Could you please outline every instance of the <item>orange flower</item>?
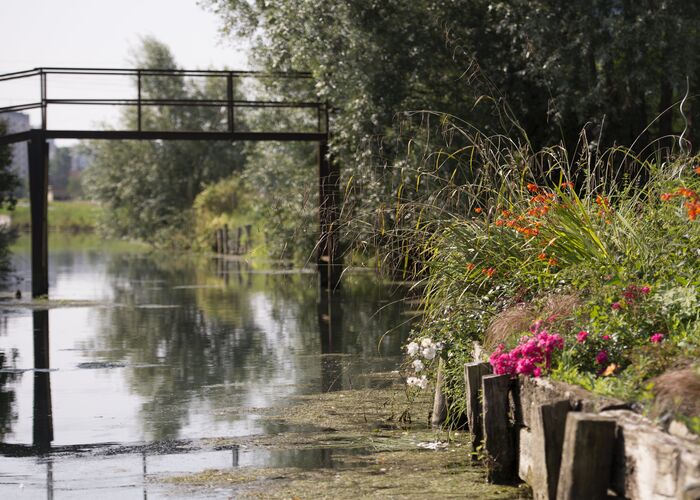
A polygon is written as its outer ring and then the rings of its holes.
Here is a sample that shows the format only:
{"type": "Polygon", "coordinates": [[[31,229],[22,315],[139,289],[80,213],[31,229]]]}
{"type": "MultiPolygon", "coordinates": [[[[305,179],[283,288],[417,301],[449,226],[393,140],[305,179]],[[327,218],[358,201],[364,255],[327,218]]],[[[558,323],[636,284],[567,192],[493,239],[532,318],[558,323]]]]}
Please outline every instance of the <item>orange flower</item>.
{"type": "Polygon", "coordinates": [[[467,263],[467,267],[466,265],[467,271],[471,271],[476,267],[475,264],[471,263],[467,263]]]}
{"type": "Polygon", "coordinates": [[[607,208],[609,205],[609,200],[599,195],[596,198],[596,204],[607,208]]]}
{"type": "Polygon", "coordinates": [[[548,261],[548,265],[551,266],[556,266],[558,262],[555,258],[550,258],[548,261]]]}
{"type": "Polygon", "coordinates": [[[538,255],[538,259],[542,260],[546,260],[548,258],[546,254],[543,252],[538,255]]]}
{"type": "Polygon", "coordinates": [[[536,184],[532,183],[527,183],[527,188],[529,191],[534,193],[538,191],[539,189],[539,188],[536,184]]]}
{"type": "Polygon", "coordinates": [[[480,214],[482,212],[482,208],[478,207],[477,206],[474,210],[474,211],[476,214],[480,214]]]}
{"type": "Polygon", "coordinates": [[[483,269],[482,268],[482,273],[486,275],[487,278],[490,278],[495,274],[496,270],[495,268],[491,267],[483,269]]]}
{"type": "Polygon", "coordinates": [[[495,223],[496,226],[501,226],[505,223],[504,222],[503,220],[499,218],[499,219],[496,220],[495,223]]]}
{"type": "Polygon", "coordinates": [[[573,189],[574,185],[573,182],[563,182],[560,187],[562,190],[567,189],[573,189]]]}
{"type": "Polygon", "coordinates": [[[695,173],[700,175],[700,166],[698,166],[694,168],[694,171],[695,173]]]}
{"type": "Polygon", "coordinates": [[[662,201],[667,201],[671,199],[673,195],[670,193],[664,193],[660,195],[661,202],[662,201]]]}

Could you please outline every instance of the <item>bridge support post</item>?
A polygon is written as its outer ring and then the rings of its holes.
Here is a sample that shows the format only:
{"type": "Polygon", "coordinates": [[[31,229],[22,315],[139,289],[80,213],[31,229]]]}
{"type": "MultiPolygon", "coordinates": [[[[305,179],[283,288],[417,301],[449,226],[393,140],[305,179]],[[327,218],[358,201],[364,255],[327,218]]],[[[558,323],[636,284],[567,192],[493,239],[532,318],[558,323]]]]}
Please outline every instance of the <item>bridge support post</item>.
{"type": "Polygon", "coordinates": [[[339,168],[330,155],[327,141],[319,142],[318,153],[319,175],[319,202],[320,236],[317,256],[321,287],[325,289],[334,289],[338,288],[342,271],[342,263],[338,251],[337,227],[339,216],[339,168]]]}
{"type": "Polygon", "coordinates": [[[45,136],[42,131],[33,130],[28,145],[30,206],[31,221],[32,263],[32,297],[46,296],[49,290],[48,267],[48,223],[47,219],[48,199],[48,189],[49,151],[45,136]]]}

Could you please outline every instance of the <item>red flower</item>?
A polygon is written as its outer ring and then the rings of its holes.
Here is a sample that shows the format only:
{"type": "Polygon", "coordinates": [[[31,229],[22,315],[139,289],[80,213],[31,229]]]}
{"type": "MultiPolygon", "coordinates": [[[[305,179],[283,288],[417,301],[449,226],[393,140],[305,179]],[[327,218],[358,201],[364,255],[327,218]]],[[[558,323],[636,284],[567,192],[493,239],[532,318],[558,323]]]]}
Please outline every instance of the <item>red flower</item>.
{"type": "Polygon", "coordinates": [[[599,351],[595,358],[597,363],[601,365],[606,363],[608,360],[608,354],[604,351],[600,350],[602,351],[599,351]]]}
{"type": "Polygon", "coordinates": [[[664,334],[660,333],[655,333],[651,336],[650,341],[650,342],[655,343],[657,344],[662,342],[663,341],[665,337],[664,334]]]}

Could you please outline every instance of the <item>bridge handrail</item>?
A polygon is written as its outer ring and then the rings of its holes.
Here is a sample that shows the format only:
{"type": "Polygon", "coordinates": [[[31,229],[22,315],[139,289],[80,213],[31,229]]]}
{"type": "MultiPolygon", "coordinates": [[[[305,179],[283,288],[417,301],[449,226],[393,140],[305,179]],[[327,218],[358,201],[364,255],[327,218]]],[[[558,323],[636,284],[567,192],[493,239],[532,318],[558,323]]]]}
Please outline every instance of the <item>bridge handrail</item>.
{"type": "Polygon", "coordinates": [[[322,130],[322,112],[327,115],[328,109],[326,103],[313,101],[246,100],[234,99],[234,80],[241,78],[271,78],[308,79],[312,78],[311,73],[294,71],[284,72],[241,71],[231,70],[201,70],[137,68],[121,68],[40,67],[29,70],[19,71],[0,75],[0,82],[25,78],[39,77],[40,101],[17,104],[0,108],[0,114],[41,108],[41,130],[47,130],[47,109],[49,105],[84,105],[133,106],[137,108],[137,130],[141,132],[142,120],[142,108],[152,106],[213,107],[227,107],[228,130],[234,132],[234,110],[238,108],[260,108],[317,109],[318,133],[322,130]],[[137,84],[137,99],[48,99],[47,75],[64,75],[135,76],[137,84]],[[226,78],[226,99],[184,99],[178,98],[160,99],[142,98],[142,78],[151,76],[204,77],[226,78]]]}

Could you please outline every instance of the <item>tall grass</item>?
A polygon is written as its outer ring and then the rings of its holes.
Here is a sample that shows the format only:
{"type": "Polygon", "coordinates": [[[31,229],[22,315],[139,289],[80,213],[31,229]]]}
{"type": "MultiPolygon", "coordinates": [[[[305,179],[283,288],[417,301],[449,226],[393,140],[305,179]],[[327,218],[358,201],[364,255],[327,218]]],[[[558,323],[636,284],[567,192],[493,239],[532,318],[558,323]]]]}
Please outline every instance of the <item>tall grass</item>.
{"type": "MultiPolygon", "coordinates": [[[[690,220],[688,211],[680,198],[662,201],[660,196],[681,186],[700,192],[700,175],[693,172],[699,158],[649,148],[638,153],[619,147],[600,152],[587,141],[585,132],[573,152],[560,145],[533,152],[525,138],[519,141],[500,135],[488,135],[453,117],[424,113],[421,126],[411,129],[404,162],[387,179],[394,182],[395,203],[378,211],[375,217],[377,244],[384,244],[383,263],[401,274],[415,278],[423,292],[424,319],[417,336],[428,336],[445,342],[452,361],[447,365],[455,380],[461,380],[461,365],[471,353],[471,340],[483,341],[489,324],[499,313],[525,303],[529,311],[545,313],[547,300],[554,294],[578,297],[571,305],[622,289],[627,283],[649,283],[659,290],[682,286],[700,289],[700,223],[690,220]],[[437,127],[426,126],[437,119],[437,127]]],[[[625,326],[635,330],[637,337],[620,335],[619,352],[647,341],[647,330],[666,320],[660,317],[625,326]]],[[[568,323],[560,323],[558,328],[571,328],[588,319],[565,311],[568,323]]],[[[700,347],[700,337],[678,333],[691,348],[700,347]]],[[[677,330],[696,331],[686,323],[678,323],[677,330]]]]}

